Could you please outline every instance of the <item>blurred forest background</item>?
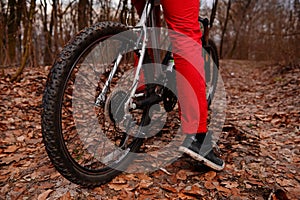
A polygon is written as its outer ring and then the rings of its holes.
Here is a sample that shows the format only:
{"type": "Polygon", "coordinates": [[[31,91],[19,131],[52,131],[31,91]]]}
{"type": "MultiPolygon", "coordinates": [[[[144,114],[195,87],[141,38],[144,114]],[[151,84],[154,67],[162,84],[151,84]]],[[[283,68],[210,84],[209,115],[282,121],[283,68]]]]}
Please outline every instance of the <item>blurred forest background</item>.
{"type": "MultiPolygon", "coordinates": [[[[134,24],[138,18],[135,10],[131,5],[130,0],[14,0],[0,0],[0,68],[14,67],[18,68],[17,73],[13,75],[12,80],[16,79],[25,66],[51,65],[56,55],[66,42],[80,30],[85,27],[97,22],[104,21],[117,21],[124,23],[134,24]]],[[[219,48],[220,58],[229,59],[255,60],[259,61],[264,60],[277,62],[287,66],[294,66],[299,64],[300,14],[300,0],[216,0],[212,3],[217,4],[216,14],[213,27],[211,34],[219,48]]],[[[210,18],[212,8],[214,8],[211,1],[201,0],[201,15],[210,18]]],[[[4,75],[4,70],[0,70],[0,74],[4,75]]]]}

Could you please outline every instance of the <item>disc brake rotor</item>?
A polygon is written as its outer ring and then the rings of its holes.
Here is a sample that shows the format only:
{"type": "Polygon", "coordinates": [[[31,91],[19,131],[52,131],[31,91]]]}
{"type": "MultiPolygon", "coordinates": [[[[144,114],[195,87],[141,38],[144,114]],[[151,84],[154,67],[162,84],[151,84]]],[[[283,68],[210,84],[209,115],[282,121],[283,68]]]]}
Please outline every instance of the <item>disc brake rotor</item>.
{"type": "Polygon", "coordinates": [[[105,104],[105,115],[110,121],[114,123],[118,123],[122,121],[125,115],[124,107],[129,95],[125,90],[120,88],[121,89],[115,89],[109,96],[105,104]]]}

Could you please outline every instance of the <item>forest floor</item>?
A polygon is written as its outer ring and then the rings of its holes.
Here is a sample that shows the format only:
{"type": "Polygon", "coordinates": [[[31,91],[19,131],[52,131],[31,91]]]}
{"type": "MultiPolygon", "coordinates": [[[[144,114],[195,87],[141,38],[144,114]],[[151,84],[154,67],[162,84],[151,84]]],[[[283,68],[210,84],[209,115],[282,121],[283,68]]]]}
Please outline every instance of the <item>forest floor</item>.
{"type": "MultiPolygon", "coordinates": [[[[300,193],[300,68],[290,68],[263,62],[238,61],[234,60],[222,60],[221,65],[221,72],[227,95],[226,120],[219,143],[221,157],[227,162],[224,170],[220,172],[211,171],[186,156],[165,167],[165,170],[158,170],[151,173],[121,174],[108,183],[93,189],[83,188],[68,181],[57,172],[49,160],[42,142],[40,119],[42,95],[46,80],[49,67],[31,68],[25,69],[24,78],[18,83],[10,83],[7,77],[0,78],[0,199],[147,199],[274,199],[284,199],[285,195],[290,199],[299,199],[300,193]]],[[[4,69],[5,74],[13,73],[13,69],[4,69]]]]}

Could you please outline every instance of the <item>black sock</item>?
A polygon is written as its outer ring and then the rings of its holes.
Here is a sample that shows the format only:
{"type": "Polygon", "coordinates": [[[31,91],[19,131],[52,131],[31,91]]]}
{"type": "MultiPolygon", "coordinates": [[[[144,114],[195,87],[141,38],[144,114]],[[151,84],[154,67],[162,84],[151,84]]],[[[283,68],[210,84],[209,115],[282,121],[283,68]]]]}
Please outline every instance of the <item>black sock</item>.
{"type": "Polygon", "coordinates": [[[206,136],[206,133],[197,133],[196,135],[196,139],[201,143],[203,143],[204,140],[206,136]]]}

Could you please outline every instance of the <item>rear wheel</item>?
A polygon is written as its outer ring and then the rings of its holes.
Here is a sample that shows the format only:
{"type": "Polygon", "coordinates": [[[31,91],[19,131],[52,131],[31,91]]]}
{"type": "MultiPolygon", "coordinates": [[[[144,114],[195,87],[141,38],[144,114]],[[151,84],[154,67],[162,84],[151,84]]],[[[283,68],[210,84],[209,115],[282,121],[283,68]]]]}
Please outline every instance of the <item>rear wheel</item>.
{"type": "Polygon", "coordinates": [[[203,46],[204,64],[205,68],[206,88],[206,94],[208,104],[208,108],[210,106],[214,97],[215,92],[217,87],[218,78],[219,64],[219,60],[217,48],[213,40],[209,39],[208,42],[208,44],[203,46]]]}

